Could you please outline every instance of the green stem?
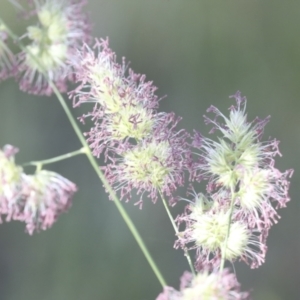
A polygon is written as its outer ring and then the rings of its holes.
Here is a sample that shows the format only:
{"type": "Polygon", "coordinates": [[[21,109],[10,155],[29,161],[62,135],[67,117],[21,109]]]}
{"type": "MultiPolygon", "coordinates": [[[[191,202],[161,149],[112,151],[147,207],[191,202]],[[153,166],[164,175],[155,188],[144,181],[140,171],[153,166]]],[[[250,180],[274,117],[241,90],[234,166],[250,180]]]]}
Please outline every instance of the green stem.
{"type": "MultiPolygon", "coordinates": [[[[162,191],[159,191],[162,201],[166,210],[168,216],[174,229],[177,236],[180,234],[174,220],[167,204],[166,201],[163,196],[161,192],[162,191]]],[[[194,277],[196,276],[196,275],[188,250],[185,246],[184,249],[184,254],[187,259],[189,266],[194,277]]]]}
{"type": "Polygon", "coordinates": [[[86,149],[85,147],[84,147],[80,149],[75,151],[64,154],[59,156],[44,160],[38,161],[34,161],[23,164],[21,165],[23,166],[34,165],[34,166],[50,164],[63,160],[76,156],[81,154],[85,154],[87,150],[86,149]]]}
{"type": "Polygon", "coordinates": [[[230,234],[231,220],[233,212],[235,195],[234,189],[235,191],[235,187],[232,185],[230,189],[231,191],[231,199],[229,211],[228,222],[227,232],[226,235],[225,242],[222,248],[222,254],[220,268],[220,275],[224,269],[225,264],[226,252],[228,242],[229,234],[230,234]]]}
{"type": "Polygon", "coordinates": [[[144,255],[160,283],[163,287],[167,285],[164,279],[154,261],[144,243],[141,237],[129,216],[120,202],[114,191],[106,179],[103,173],[99,167],[97,162],[90,150],[80,130],[62,96],[56,87],[53,82],[49,81],[51,87],[56,95],[68,118],[73,128],[84,148],[87,148],[86,154],[88,159],[95,171],[98,176],[102,182],[106,190],[110,195],[114,202],[117,208],[135,239],[144,255]]]}
{"type": "MultiPolygon", "coordinates": [[[[116,195],[116,194],[106,179],[103,173],[100,169],[98,165],[96,160],[92,154],[86,141],[70,110],[61,94],[55,85],[48,77],[45,73],[44,75],[47,79],[50,86],[57,97],[71,124],[76,134],[84,149],[86,150],[85,153],[88,159],[95,171],[98,176],[102,182],[106,190],[114,202],[117,208],[135,239],[148,262],[160,283],[163,287],[167,285],[157,266],[154,261],[149,252],[136,228],[132,221],[116,195]]],[[[26,47],[20,42],[18,38],[6,25],[0,18],[0,22],[4,25],[8,33],[12,38],[18,44],[21,49],[25,51],[42,67],[37,60],[31,53],[27,51],[26,47]]]]}

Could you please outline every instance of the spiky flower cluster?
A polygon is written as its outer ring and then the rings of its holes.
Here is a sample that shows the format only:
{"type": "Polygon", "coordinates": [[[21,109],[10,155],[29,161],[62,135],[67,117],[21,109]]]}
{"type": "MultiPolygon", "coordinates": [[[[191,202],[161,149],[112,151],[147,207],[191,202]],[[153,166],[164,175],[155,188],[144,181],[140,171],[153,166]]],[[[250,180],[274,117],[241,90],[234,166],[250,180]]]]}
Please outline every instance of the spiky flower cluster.
{"type": "Polygon", "coordinates": [[[225,269],[222,273],[214,272],[210,273],[206,271],[199,273],[193,278],[192,274],[186,271],[181,278],[180,291],[178,291],[171,287],[165,287],[163,292],[155,300],[199,300],[197,299],[206,300],[242,300],[249,299],[249,292],[240,292],[240,286],[234,274],[230,273],[228,269],[225,269]]]}
{"type": "Polygon", "coordinates": [[[38,19],[37,25],[27,27],[27,33],[23,36],[28,38],[31,43],[26,46],[26,50],[21,52],[18,56],[18,64],[20,75],[20,88],[24,91],[36,94],[49,95],[53,92],[48,81],[52,80],[61,92],[67,92],[67,81],[73,80],[71,67],[67,64],[67,60],[73,57],[76,49],[82,45],[82,42],[87,42],[90,38],[89,33],[90,27],[86,17],[82,12],[82,7],[86,4],[86,0],[38,0],[29,2],[34,5],[31,12],[27,13],[27,16],[36,15],[38,19]]]}
{"type": "Polygon", "coordinates": [[[7,31],[4,25],[0,22],[0,81],[7,79],[9,77],[16,75],[17,71],[16,60],[15,56],[12,52],[7,44],[8,36],[7,31]]]}
{"type": "Polygon", "coordinates": [[[58,217],[60,213],[67,211],[71,204],[72,195],[77,191],[76,185],[60,175],[50,171],[43,170],[39,171],[33,175],[28,175],[23,172],[22,168],[16,165],[14,161],[14,155],[19,151],[14,146],[6,145],[0,153],[0,215],[5,216],[6,221],[15,220],[25,222],[27,231],[30,235],[36,230],[45,230],[51,227],[58,217]]]}
{"type": "Polygon", "coordinates": [[[138,204],[142,205],[142,196],[146,192],[150,195],[151,199],[155,202],[160,192],[171,198],[177,187],[183,184],[184,172],[187,166],[188,150],[186,139],[188,135],[184,130],[176,131],[175,128],[180,119],[172,113],[161,113],[156,111],[160,100],[155,94],[156,88],[151,82],[147,82],[145,76],[135,73],[129,68],[127,76],[127,66],[124,59],[121,65],[117,63],[115,53],[110,49],[107,40],[96,41],[95,45],[96,53],[87,46],[78,52],[78,58],[71,63],[75,65],[76,80],[81,84],[70,94],[73,99],[73,106],[77,107],[83,103],[92,102],[94,106],[92,112],[82,116],[80,121],[85,122],[85,118],[91,118],[94,124],[90,131],[86,134],[88,142],[95,156],[99,157],[101,153],[104,153],[107,164],[104,168],[105,174],[110,183],[114,186],[116,190],[120,190],[122,197],[130,198],[132,189],[136,189],[141,196],[138,204]]]}
{"type": "Polygon", "coordinates": [[[204,266],[217,267],[220,263],[221,256],[231,262],[239,258],[250,264],[252,268],[260,266],[264,261],[266,250],[266,240],[270,228],[279,218],[276,208],[284,207],[289,200],[288,192],[289,184],[288,177],[292,176],[292,169],[282,173],[274,167],[274,157],[280,153],[277,140],[261,141],[264,126],[268,122],[269,117],[263,120],[257,118],[251,122],[247,122],[246,107],[246,99],[238,91],[233,97],[236,101],[236,106],[231,106],[229,119],[216,108],[212,106],[207,111],[215,113],[215,118],[211,119],[205,116],[206,124],[213,124],[212,132],[219,130],[222,136],[216,141],[203,137],[200,133],[195,133],[193,145],[197,150],[196,154],[199,159],[194,163],[192,175],[198,181],[207,180],[207,196],[193,192],[194,200],[187,208],[185,213],[177,219],[179,223],[184,222],[186,226],[185,230],[180,233],[176,246],[184,247],[190,243],[194,243],[191,247],[197,249],[196,267],[200,271],[204,266]],[[222,118],[225,123],[219,122],[218,118],[222,118]]]}

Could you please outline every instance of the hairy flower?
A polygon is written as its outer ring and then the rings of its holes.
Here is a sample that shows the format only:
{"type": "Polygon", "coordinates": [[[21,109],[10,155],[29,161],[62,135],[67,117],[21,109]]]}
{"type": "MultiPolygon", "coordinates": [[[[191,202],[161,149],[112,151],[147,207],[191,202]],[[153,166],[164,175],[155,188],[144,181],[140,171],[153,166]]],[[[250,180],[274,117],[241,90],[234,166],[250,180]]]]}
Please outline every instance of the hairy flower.
{"type": "Polygon", "coordinates": [[[250,171],[240,170],[240,175],[239,188],[237,193],[236,210],[242,219],[249,224],[249,227],[254,228],[258,228],[266,238],[270,228],[280,217],[277,211],[278,208],[285,207],[287,202],[290,200],[288,193],[289,189],[289,183],[288,178],[292,176],[294,170],[288,170],[282,173],[271,165],[270,167],[265,169],[259,168],[255,168],[250,171]],[[275,201],[276,206],[272,205],[275,201]]]}
{"type": "Polygon", "coordinates": [[[197,256],[196,261],[196,266],[199,271],[204,267],[218,268],[222,255],[227,260],[232,262],[237,259],[241,259],[250,264],[252,268],[257,267],[263,263],[266,251],[266,247],[262,240],[259,239],[259,232],[250,229],[248,225],[243,219],[238,217],[238,214],[234,211],[232,215],[230,213],[228,195],[224,194],[222,198],[220,194],[216,194],[214,199],[205,210],[202,202],[206,198],[196,196],[195,201],[188,206],[185,212],[182,216],[177,217],[177,222],[185,222],[185,229],[178,236],[178,241],[176,241],[175,246],[185,248],[191,243],[190,249],[196,249],[197,256]]]}
{"type": "Polygon", "coordinates": [[[86,118],[91,118],[94,124],[90,131],[86,133],[88,143],[93,150],[93,154],[98,157],[105,150],[115,152],[118,147],[123,147],[123,143],[131,139],[138,141],[151,135],[153,131],[170,117],[166,114],[157,113],[159,99],[154,93],[157,88],[150,82],[145,81],[145,76],[134,73],[130,68],[127,76],[127,67],[124,58],[122,64],[117,63],[115,53],[109,48],[108,39],[99,41],[97,39],[94,46],[95,50],[90,49],[86,44],[77,54],[77,58],[71,61],[75,68],[75,77],[80,86],[70,93],[73,100],[73,106],[75,107],[85,103],[94,103],[94,107],[93,111],[82,116],[81,121],[84,122],[86,118]]]}
{"type": "Polygon", "coordinates": [[[150,136],[156,128],[160,128],[166,122],[174,116],[172,114],[160,113],[156,113],[152,110],[146,109],[140,106],[126,106],[117,113],[109,114],[105,114],[100,118],[95,121],[95,125],[85,135],[95,157],[99,157],[101,153],[105,150],[105,154],[106,158],[112,154],[121,151],[127,145],[135,144],[142,139],[150,136]]]}
{"type": "Polygon", "coordinates": [[[213,125],[211,133],[217,129],[221,132],[223,136],[218,138],[218,142],[204,137],[199,133],[196,132],[193,145],[201,151],[199,155],[200,159],[195,165],[196,169],[200,172],[200,177],[204,179],[209,179],[212,185],[228,188],[236,185],[239,179],[239,174],[238,169],[242,168],[246,170],[250,170],[259,165],[266,166],[273,162],[273,157],[279,153],[277,140],[264,143],[260,141],[264,126],[269,121],[269,117],[263,120],[256,119],[251,122],[247,122],[247,116],[245,112],[246,108],[246,98],[241,96],[239,92],[233,96],[236,99],[237,105],[230,108],[230,114],[229,118],[223,115],[216,107],[212,106],[207,110],[216,114],[215,119],[211,119],[205,116],[205,122],[213,125]],[[217,121],[219,116],[224,120],[224,124],[217,121]]]}
{"type": "Polygon", "coordinates": [[[26,230],[30,235],[35,231],[44,230],[51,227],[61,213],[66,211],[70,207],[72,198],[77,189],[75,184],[58,174],[54,172],[43,170],[39,171],[33,175],[24,174],[22,168],[14,164],[14,156],[19,150],[11,145],[6,145],[0,153],[0,215],[6,215],[6,221],[16,220],[21,221],[26,223],[26,230]]]}
{"type": "Polygon", "coordinates": [[[235,210],[239,210],[240,217],[247,223],[251,224],[251,228],[256,228],[263,232],[263,235],[266,237],[271,226],[279,217],[275,209],[272,205],[272,201],[276,203],[276,208],[285,206],[290,199],[288,195],[289,183],[288,179],[294,171],[290,170],[282,173],[274,167],[275,163],[274,158],[277,155],[281,155],[278,148],[279,141],[275,140],[261,141],[263,130],[265,125],[268,121],[269,117],[263,120],[256,119],[251,122],[247,122],[246,107],[246,98],[241,96],[239,91],[233,97],[236,101],[237,105],[230,108],[230,112],[229,119],[225,116],[216,108],[212,106],[207,110],[216,114],[216,118],[212,119],[205,117],[206,123],[213,124],[212,132],[218,129],[222,136],[216,141],[203,137],[200,133],[195,133],[194,146],[200,150],[199,159],[194,166],[195,170],[194,174],[197,179],[207,179],[208,183],[207,187],[209,192],[221,191],[226,190],[231,192],[236,190],[235,205],[235,210]],[[219,122],[218,118],[222,118],[224,122],[219,122]]]}
{"type": "Polygon", "coordinates": [[[155,203],[160,192],[169,198],[173,200],[173,193],[179,186],[183,185],[184,173],[189,163],[190,152],[187,141],[188,134],[184,130],[176,131],[175,127],[180,119],[172,113],[163,113],[157,112],[159,99],[155,94],[156,88],[151,82],[147,82],[144,75],[137,74],[127,67],[124,58],[121,65],[117,62],[115,53],[109,48],[108,39],[105,40],[96,40],[94,51],[85,45],[78,53],[77,58],[71,62],[75,67],[75,73],[79,86],[70,93],[74,107],[90,102],[95,104],[93,110],[80,118],[83,123],[89,117],[94,123],[93,127],[85,134],[94,156],[99,157],[103,152],[108,166],[103,168],[110,183],[117,190],[121,192],[121,198],[131,198],[131,192],[134,188],[141,197],[137,204],[142,205],[142,197],[146,192],[155,203]]]}
{"type": "Polygon", "coordinates": [[[16,75],[17,71],[16,60],[15,56],[9,48],[7,44],[7,41],[8,35],[4,25],[0,22],[0,81],[4,80],[11,76],[16,75]]]}
{"type": "Polygon", "coordinates": [[[18,151],[18,149],[10,145],[5,145],[1,151],[0,149],[0,215],[8,215],[12,213],[13,208],[12,204],[18,202],[22,195],[22,168],[16,165],[14,161],[14,156],[18,151]]]}
{"type": "Polygon", "coordinates": [[[77,52],[77,56],[71,61],[75,67],[76,81],[80,83],[77,89],[71,93],[74,107],[78,106],[83,103],[91,102],[99,105],[99,110],[107,114],[118,112],[125,106],[131,105],[133,106],[138,105],[150,109],[157,108],[159,99],[154,93],[158,89],[152,83],[145,81],[146,77],[143,75],[134,73],[130,68],[127,75],[128,68],[124,58],[121,65],[117,62],[116,55],[109,47],[109,43],[108,39],[96,40],[93,49],[85,45],[77,52]]]}
{"type": "MultiPolygon", "coordinates": [[[[228,227],[229,212],[222,212],[222,211],[212,215],[206,214],[202,215],[193,225],[193,229],[191,232],[191,240],[194,240],[197,247],[201,247],[207,251],[211,252],[215,252],[219,249],[223,249],[225,244],[228,227]]],[[[246,225],[240,222],[233,222],[230,227],[230,231],[227,242],[226,247],[226,253],[225,258],[231,261],[241,256],[248,242],[249,238],[249,233],[247,229],[246,225]]]]}
{"type": "Polygon", "coordinates": [[[181,283],[180,292],[171,287],[165,287],[163,292],[155,299],[158,300],[228,300],[236,300],[249,299],[249,292],[240,292],[240,285],[237,280],[234,274],[230,273],[228,269],[225,269],[222,273],[214,272],[210,273],[206,271],[199,273],[193,278],[192,274],[186,271],[181,278],[181,283]]]}
{"type": "Polygon", "coordinates": [[[27,27],[27,33],[25,36],[32,42],[26,46],[26,51],[19,53],[19,68],[22,73],[20,81],[20,88],[25,91],[35,94],[51,95],[52,89],[47,80],[52,80],[61,92],[66,92],[68,80],[73,80],[70,67],[67,61],[73,57],[77,48],[84,42],[89,41],[89,27],[86,16],[82,11],[82,7],[86,4],[86,0],[38,0],[33,2],[34,6],[32,14],[36,14],[38,19],[38,25],[27,27]]]}
{"type": "Polygon", "coordinates": [[[26,229],[30,235],[36,230],[45,230],[51,227],[61,213],[67,211],[71,204],[71,200],[77,189],[75,184],[74,184],[67,179],[56,173],[48,171],[42,170],[33,175],[28,175],[24,176],[23,193],[24,202],[19,204],[23,207],[22,208],[19,215],[14,217],[14,219],[26,222],[26,229]]]}
{"type": "Polygon", "coordinates": [[[107,165],[104,169],[109,181],[117,190],[121,190],[121,197],[130,198],[132,189],[136,189],[138,194],[142,194],[140,200],[137,204],[142,204],[142,196],[146,191],[155,203],[160,192],[173,200],[173,193],[178,187],[183,185],[184,179],[184,172],[188,167],[189,150],[186,139],[188,135],[185,131],[175,131],[173,127],[178,122],[173,117],[168,123],[154,131],[148,139],[144,139],[135,145],[126,147],[123,152],[119,152],[113,163],[107,165]]]}

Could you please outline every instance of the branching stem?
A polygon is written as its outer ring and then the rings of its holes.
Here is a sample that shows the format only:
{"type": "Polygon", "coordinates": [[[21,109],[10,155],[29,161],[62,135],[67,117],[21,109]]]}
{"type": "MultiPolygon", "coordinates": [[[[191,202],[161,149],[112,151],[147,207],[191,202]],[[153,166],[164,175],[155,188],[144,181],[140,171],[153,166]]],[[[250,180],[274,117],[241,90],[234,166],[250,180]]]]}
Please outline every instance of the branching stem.
{"type": "MultiPolygon", "coordinates": [[[[109,194],[111,198],[114,202],[117,208],[135,239],[149,264],[160,283],[163,287],[167,285],[163,277],[154,261],[149,252],[143,240],[129,216],[118,198],[116,194],[106,179],[98,164],[96,160],[92,154],[86,141],[79,127],[72,114],[63,97],[53,82],[49,78],[44,72],[44,75],[47,79],[51,88],[57,97],[71,124],[77,136],[83,147],[85,153],[89,161],[102,183],[105,189],[109,194]]],[[[31,52],[27,51],[26,47],[22,44],[18,37],[8,28],[0,17],[0,24],[3,24],[7,32],[22,50],[27,52],[36,62],[43,70],[43,67],[31,52]]]]}
{"type": "MultiPolygon", "coordinates": [[[[163,196],[163,194],[159,191],[162,201],[166,210],[168,216],[170,220],[175,232],[177,236],[180,234],[170,211],[167,203],[163,196]]],[[[189,254],[188,250],[186,247],[182,250],[184,250],[184,254],[187,259],[189,266],[194,277],[196,276],[196,274],[192,263],[191,258],[189,254]]]]}
{"type": "Polygon", "coordinates": [[[27,166],[31,165],[36,166],[40,165],[41,166],[58,162],[81,154],[86,154],[86,150],[87,151],[85,147],[81,148],[81,149],[71,152],[58,156],[48,159],[37,161],[32,161],[21,165],[23,166],[27,166]]]}

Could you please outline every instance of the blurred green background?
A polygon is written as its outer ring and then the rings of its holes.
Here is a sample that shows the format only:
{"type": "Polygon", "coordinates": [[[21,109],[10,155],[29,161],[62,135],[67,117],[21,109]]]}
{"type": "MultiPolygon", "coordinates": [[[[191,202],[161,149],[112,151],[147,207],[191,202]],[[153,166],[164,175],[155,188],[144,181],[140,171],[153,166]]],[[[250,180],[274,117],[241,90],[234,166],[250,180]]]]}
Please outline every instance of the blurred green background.
{"type": "MultiPolygon", "coordinates": [[[[228,96],[239,90],[248,98],[248,118],[271,116],[271,122],[267,125],[264,137],[274,136],[281,141],[280,147],[283,157],[277,159],[277,167],[282,171],[289,168],[295,169],[290,192],[292,200],[285,209],[280,210],[281,221],[271,229],[268,241],[268,251],[265,264],[258,269],[252,271],[245,264],[235,263],[235,270],[244,290],[253,290],[253,300],[300,300],[300,228],[299,179],[300,158],[300,2],[276,0],[240,0],[224,1],[180,0],[116,1],[90,0],[86,8],[94,25],[93,34],[97,37],[109,37],[111,46],[120,59],[124,55],[136,72],[143,73],[159,87],[158,95],[169,95],[161,104],[161,111],[173,111],[184,118],[180,126],[191,132],[194,128],[207,133],[202,117],[209,105],[213,104],[225,112],[233,102],[228,96]]],[[[79,189],[69,213],[62,215],[52,229],[30,236],[24,233],[24,225],[16,222],[1,224],[0,229],[0,299],[9,300],[79,300],[84,299],[123,300],[152,300],[161,292],[161,287],[119,214],[113,202],[109,201],[92,169],[84,157],[77,157],[48,167],[77,183],[79,189]]],[[[53,157],[77,149],[80,145],[57,100],[53,97],[49,98],[32,96],[20,92],[13,79],[0,84],[0,146],[9,143],[21,148],[16,161],[20,163],[53,157]]],[[[161,203],[153,204],[146,200],[142,211],[133,206],[133,201],[125,205],[169,284],[178,288],[179,278],[188,267],[182,251],[173,249],[174,234],[161,203]]],[[[24,33],[24,26],[9,3],[2,0],[0,4],[0,15],[20,35],[24,33]]],[[[91,108],[87,105],[73,112],[77,116],[91,108]]],[[[174,216],[182,210],[183,204],[173,209],[174,216]]]]}

